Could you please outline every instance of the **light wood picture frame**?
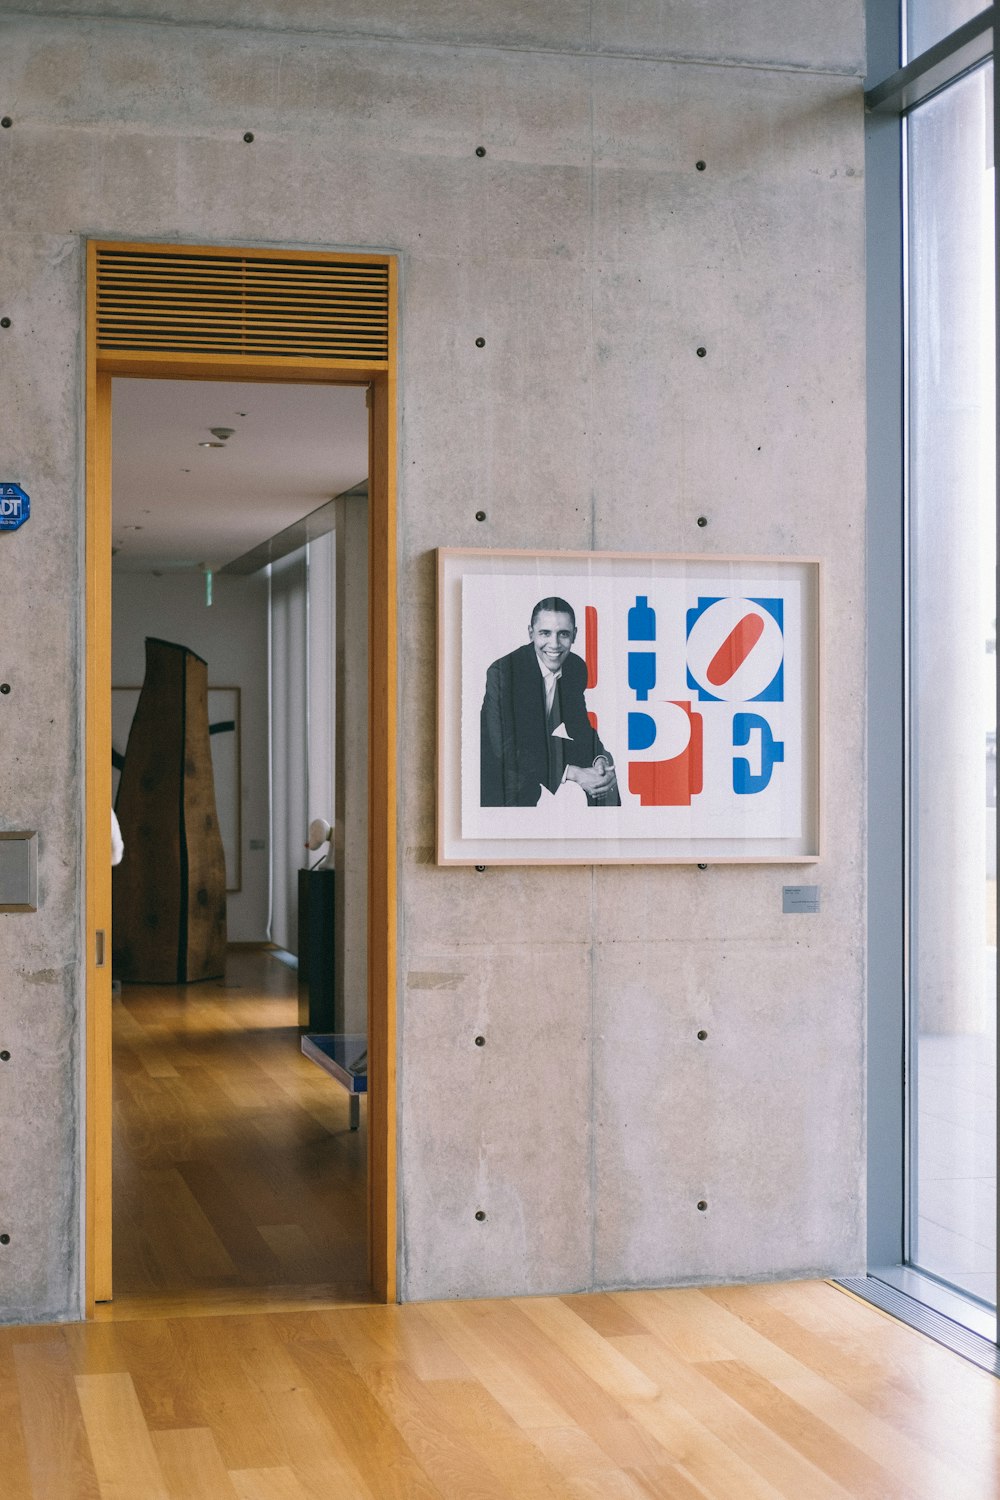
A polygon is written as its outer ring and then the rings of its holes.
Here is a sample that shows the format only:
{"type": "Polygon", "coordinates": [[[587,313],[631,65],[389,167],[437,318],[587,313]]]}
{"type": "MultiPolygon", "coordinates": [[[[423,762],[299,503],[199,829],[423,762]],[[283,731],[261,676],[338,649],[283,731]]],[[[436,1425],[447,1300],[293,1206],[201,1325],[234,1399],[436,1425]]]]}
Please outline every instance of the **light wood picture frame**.
{"type": "Polygon", "coordinates": [[[437,864],[808,863],[820,858],[821,788],[821,562],[814,558],[438,549],[438,699],[437,864]]]}

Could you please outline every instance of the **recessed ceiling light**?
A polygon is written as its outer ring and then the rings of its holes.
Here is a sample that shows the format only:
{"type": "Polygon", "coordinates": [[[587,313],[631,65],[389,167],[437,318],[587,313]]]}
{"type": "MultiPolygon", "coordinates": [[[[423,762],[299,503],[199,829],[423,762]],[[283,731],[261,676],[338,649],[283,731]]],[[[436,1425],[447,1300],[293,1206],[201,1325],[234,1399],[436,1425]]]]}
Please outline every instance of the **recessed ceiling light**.
{"type": "Polygon", "coordinates": [[[220,449],[226,447],[225,443],[218,441],[201,441],[197,446],[204,448],[209,448],[220,449]]]}

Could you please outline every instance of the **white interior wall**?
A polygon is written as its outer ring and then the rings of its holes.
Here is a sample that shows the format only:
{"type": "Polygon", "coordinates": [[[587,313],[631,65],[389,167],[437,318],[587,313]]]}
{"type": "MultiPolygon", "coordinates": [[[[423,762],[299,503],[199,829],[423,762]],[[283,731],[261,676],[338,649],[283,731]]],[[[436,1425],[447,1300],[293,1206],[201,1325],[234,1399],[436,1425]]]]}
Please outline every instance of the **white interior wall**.
{"type": "Polygon", "coordinates": [[[205,580],[198,572],[164,572],[161,576],[145,573],[117,573],[113,575],[112,685],[141,687],[145,670],[144,641],[150,635],[185,645],[207,661],[210,687],[240,687],[241,717],[241,806],[242,890],[227,895],[228,935],[231,942],[266,941],[269,903],[268,838],[267,584],[262,575],[235,577],[217,574],[213,581],[213,604],[207,608],[205,580]]]}
{"type": "Polygon", "coordinates": [[[337,498],[336,663],[338,713],[336,725],[337,816],[334,838],[336,864],[335,905],[336,930],[335,963],[336,988],[343,1010],[344,1030],[354,1034],[366,1034],[368,1025],[368,693],[369,508],[366,485],[337,498]]]}

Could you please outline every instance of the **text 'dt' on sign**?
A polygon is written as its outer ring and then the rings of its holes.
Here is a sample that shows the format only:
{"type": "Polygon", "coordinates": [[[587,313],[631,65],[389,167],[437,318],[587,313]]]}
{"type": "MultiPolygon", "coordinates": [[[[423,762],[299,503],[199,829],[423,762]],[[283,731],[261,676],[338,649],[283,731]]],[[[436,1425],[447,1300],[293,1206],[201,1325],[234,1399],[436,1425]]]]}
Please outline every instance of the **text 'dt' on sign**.
{"type": "Polygon", "coordinates": [[[0,481],[0,531],[15,531],[28,520],[30,513],[30,497],[19,484],[7,481],[0,481]]]}

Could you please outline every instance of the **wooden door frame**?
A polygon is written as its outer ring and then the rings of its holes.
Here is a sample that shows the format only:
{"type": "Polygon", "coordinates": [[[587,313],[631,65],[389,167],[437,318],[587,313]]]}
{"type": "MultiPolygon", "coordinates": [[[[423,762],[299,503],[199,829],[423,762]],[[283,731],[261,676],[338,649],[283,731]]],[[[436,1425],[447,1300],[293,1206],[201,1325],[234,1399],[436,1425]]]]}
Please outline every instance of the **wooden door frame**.
{"type": "Polygon", "coordinates": [[[378,263],[388,267],[389,339],[387,359],[371,363],[306,357],[264,358],[244,355],[107,353],[99,351],[96,318],[96,262],[100,248],[178,252],[178,245],[92,241],[88,243],[86,385],[86,634],[85,705],[86,1050],[84,1292],[86,1316],[93,1316],[95,1303],[111,1299],[111,874],[110,847],[111,767],[111,383],[113,376],[361,385],[369,388],[369,726],[368,995],[369,1064],[368,1113],[368,1260],[372,1293],[382,1302],[396,1300],[396,1020],[397,960],[396,865],[397,624],[396,477],[397,263],[395,257],[261,250],[230,246],[182,247],[195,253],[378,263]]]}

